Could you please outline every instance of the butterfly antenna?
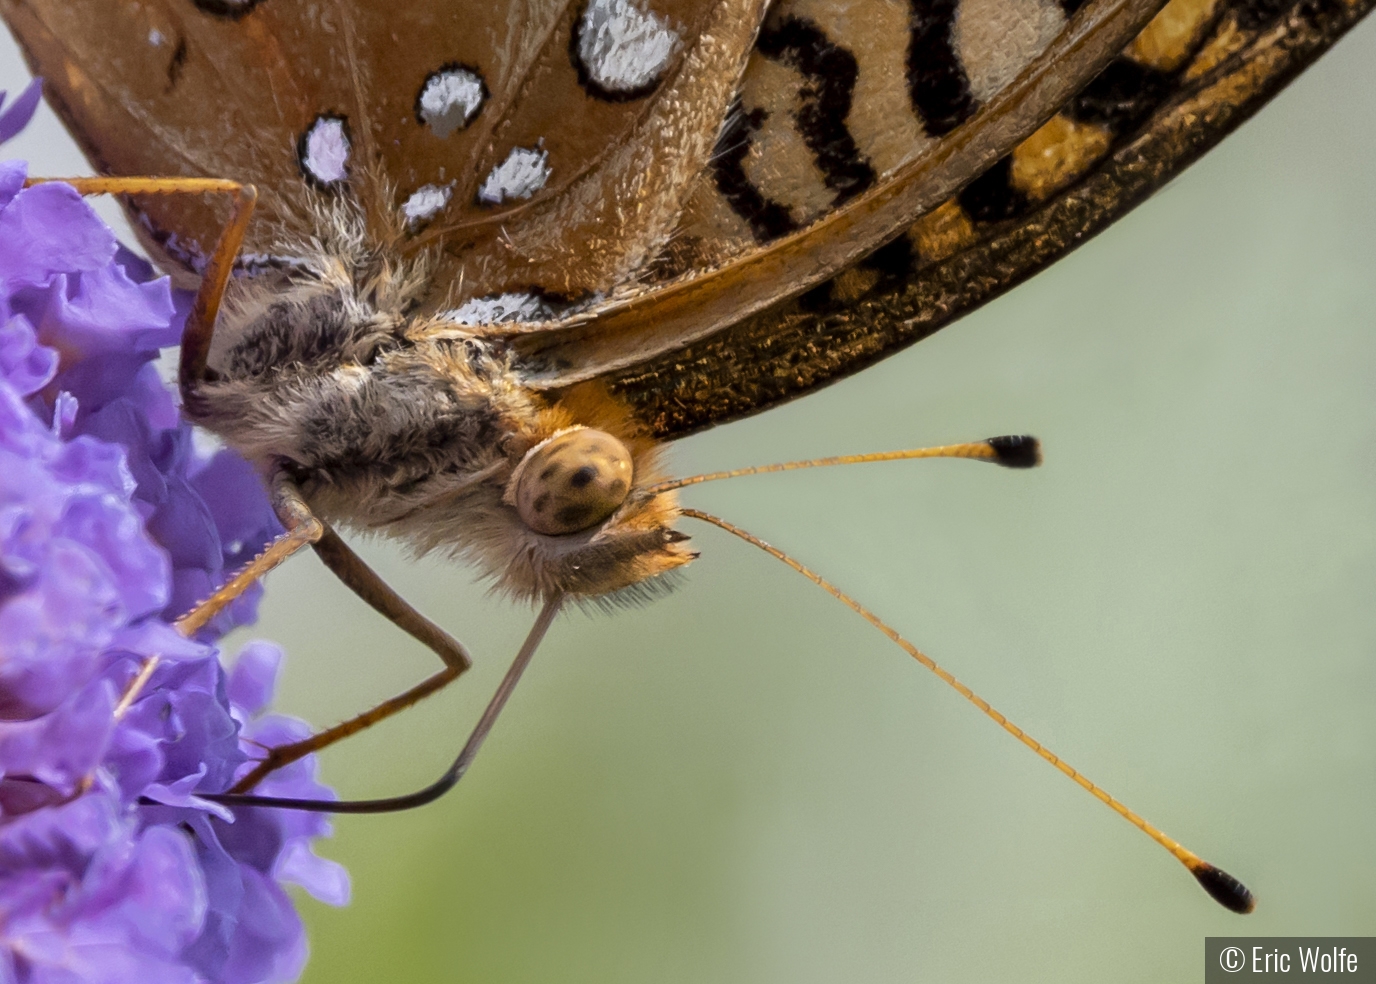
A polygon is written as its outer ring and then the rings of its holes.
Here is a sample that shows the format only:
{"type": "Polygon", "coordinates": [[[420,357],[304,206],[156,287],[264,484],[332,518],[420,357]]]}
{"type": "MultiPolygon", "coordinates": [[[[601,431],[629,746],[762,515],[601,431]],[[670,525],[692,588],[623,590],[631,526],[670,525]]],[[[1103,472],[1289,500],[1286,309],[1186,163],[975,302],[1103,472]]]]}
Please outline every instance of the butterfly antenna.
{"type": "Polygon", "coordinates": [[[654,495],[711,481],[744,476],[828,466],[926,458],[960,458],[986,461],[1010,468],[1031,468],[1041,463],[1040,444],[1036,438],[1024,435],[996,437],[977,442],[885,452],[820,458],[715,472],[666,481],[646,489],[646,495],[654,495]]]}
{"type": "Polygon", "coordinates": [[[976,693],[858,602],[805,566],[765,541],[719,517],[691,508],[681,508],[682,514],[714,525],[765,551],[814,583],[858,614],[1014,737],[1148,836],[1182,863],[1215,901],[1234,912],[1242,914],[1251,912],[1255,906],[1255,898],[1242,882],[1199,857],[1127,807],[1012,722],[976,693]]]}
{"type": "MultiPolygon", "coordinates": [[[[341,801],[306,799],[232,793],[196,793],[197,798],[232,807],[267,807],[341,814],[372,814],[404,811],[428,804],[440,798],[462,779],[492,728],[562,605],[563,595],[555,595],[546,601],[522,646],[459,754],[443,775],[430,785],[407,795],[367,800],[341,801]]],[[[140,801],[146,805],[158,805],[145,799],[140,801]]]]}

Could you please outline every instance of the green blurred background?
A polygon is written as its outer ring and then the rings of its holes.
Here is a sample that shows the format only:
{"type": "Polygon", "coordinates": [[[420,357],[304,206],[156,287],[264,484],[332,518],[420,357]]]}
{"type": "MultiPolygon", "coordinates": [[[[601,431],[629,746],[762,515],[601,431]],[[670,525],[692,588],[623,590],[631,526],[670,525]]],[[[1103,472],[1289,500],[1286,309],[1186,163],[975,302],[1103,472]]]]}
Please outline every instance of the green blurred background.
{"type": "MultiPolygon", "coordinates": [[[[573,614],[560,619],[468,779],[443,802],[408,815],[343,819],[323,851],[351,869],[355,901],[338,911],[303,900],[313,948],[307,982],[982,982],[1201,981],[1204,936],[1376,933],[1376,605],[1376,21],[1359,28],[1253,121],[1151,201],[1049,272],[905,353],[808,399],[679,443],[672,459],[678,473],[1030,431],[1045,441],[1046,467],[1018,474],[966,462],[914,462],[755,478],[694,489],[684,498],[767,537],[854,594],[1052,748],[1175,837],[1249,882],[1261,903],[1247,919],[1221,911],[1168,856],[1002,732],[852,614],[770,558],[710,528],[689,527],[703,555],[671,598],[611,617],[573,614]]],[[[402,792],[430,781],[451,758],[527,629],[532,613],[489,600],[464,570],[368,542],[360,548],[403,594],[466,642],[479,663],[467,679],[414,712],[324,755],[324,776],[351,798],[402,792]]],[[[257,634],[282,641],[290,656],[278,706],[324,726],[407,686],[435,668],[434,659],[360,604],[306,555],[272,576],[257,634]]],[[[48,174],[85,170],[47,110],[11,152],[48,174]]],[[[0,83],[15,91],[25,73],[6,46],[0,83]]]]}

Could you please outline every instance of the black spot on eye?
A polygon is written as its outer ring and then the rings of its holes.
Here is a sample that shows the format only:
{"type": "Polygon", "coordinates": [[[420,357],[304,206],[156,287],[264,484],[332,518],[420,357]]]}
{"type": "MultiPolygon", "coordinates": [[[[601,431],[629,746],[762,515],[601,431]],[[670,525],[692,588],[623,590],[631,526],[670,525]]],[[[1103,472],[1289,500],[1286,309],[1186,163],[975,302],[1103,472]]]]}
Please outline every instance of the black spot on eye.
{"type": "Polygon", "coordinates": [[[234,21],[240,20],[254,10],[264,0],[192,0],[193,5],[198,9],[210,15],[234,21]]]}
{"type": "Polygon", "coordinates": [[[618,478],[612,482],[608,489],[610,497],[614,499],[620,499],[624,497],[628,487],[627,482],[623,479],[618,478]]]}
{"type": "Polygon", "coordinates": [[[555,519],[560,525],[573,530],[583,529],[587,524],[592,512],[588,505],[566,505],[555,514],[555,519]]]}
{"type": "Polygon", "coordinates": [[[570,487],[577,489],[583,488],[593,481],[597,476],[598,472],[596,467],[591,465],[584,465],[574,472],[569,478],[568,483],[570,487]]]}
{"type": "Polygon", "coordinates": [[[543,493],[534,501],[534,507],[537,512],[543,513],[549,505],[550,497],[550,493],[543,493]]]}
{"type": "Polygon", "coordinates": [[[559,470],[559,465],[551,463],[546,466],[540,473],[539,478],[543,481],[547,481],[553,477],[559,470]]]}

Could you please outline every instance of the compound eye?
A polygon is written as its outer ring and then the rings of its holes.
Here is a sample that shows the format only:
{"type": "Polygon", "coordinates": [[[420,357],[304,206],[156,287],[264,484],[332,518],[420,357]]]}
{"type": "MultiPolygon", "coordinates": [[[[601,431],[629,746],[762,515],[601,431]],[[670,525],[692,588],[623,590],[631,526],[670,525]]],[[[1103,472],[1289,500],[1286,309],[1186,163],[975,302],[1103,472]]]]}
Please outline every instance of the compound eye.
{"type": "Polygon", "coordinates": [[[545,535],[564,535],[588,529],[610,517],[624,501],[631,487],[632,461],[629,451],[619,440],[607,433],[590,429],[578,429],[561,434],[535,449],[523,463],[515,491],[515,503],[520,517],[531,530],[545,535]]]}

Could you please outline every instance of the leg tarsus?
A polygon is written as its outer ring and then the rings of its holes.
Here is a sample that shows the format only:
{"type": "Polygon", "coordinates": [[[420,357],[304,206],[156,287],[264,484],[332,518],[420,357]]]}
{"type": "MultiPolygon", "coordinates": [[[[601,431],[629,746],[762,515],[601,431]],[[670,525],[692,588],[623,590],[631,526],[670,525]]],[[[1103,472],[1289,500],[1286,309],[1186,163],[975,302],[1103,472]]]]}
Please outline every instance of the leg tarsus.
{"type": "Polygon", "coordinates": [[[287,532],[275,540],[259,555],[204,601],[176,621],[175,627],[183,635],[189,637],[202,628],[256,582],[304,546],[320,539],[327,528],[311,511],[294,482],[280,469],[273,477],[271,493],[274,509],[287,532]]]}
{"type": "Polygon", "coordinates": [[[239,793],[248,791],[269,774],[306,756],[353,735],[411,706],[457,679],[463,670],[449,666],[414,687],[340,724],[297,742],[270,748],[266,757],[232,787],[230,792],[239,793]]]}
{"type": "Polygon", "coordinates": [[[426,787],[409,794],[372,800],[338,801],[253,795],[236,792],[201,794],[205,799],[231,806],[281,808],[326,813],[373,814],[409,810],[435,801],[456,785],[466,773],[562,605],[562,596],[556,595],[547,599],[523,645],[460,752],[440,778],[426,787]]]}

